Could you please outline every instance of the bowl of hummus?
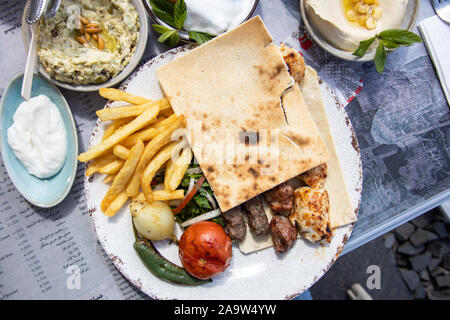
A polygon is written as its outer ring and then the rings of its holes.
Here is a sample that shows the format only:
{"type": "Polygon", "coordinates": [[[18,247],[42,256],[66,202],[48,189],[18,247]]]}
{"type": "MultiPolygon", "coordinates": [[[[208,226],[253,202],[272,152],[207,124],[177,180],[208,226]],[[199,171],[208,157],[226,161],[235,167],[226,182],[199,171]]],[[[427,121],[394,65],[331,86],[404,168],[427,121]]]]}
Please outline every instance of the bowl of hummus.
{"type": "Polygon", "coordinates": [[[352,61],[369,61],[374,60],[376,45],[369,49],[364,57],[360,58],[351,53],[358,48],[360,41],[366,40],[387,29],[401,29],[412,30],[415,26],[419,10],[419,0],[332,0],[328,1],[316,0],[300,0],[300,6],[302,18],[309,34],[317,44],[329,53],[339,58],[352,61]]]}
{"type": "MultiPolygon", "coordinates": [[[[124,80],[135,68],[139,63],[144,53],[147,41],[148,27],[148,21],[142,1],[138,0],[62,0],[58,11],[53,18],[43,18],[39,21],[37,39],[37,53],[39,64],[39,71],[43,76],[59,86],[70,90],[81,91],[95,91],[102,87],[114,86],[124,80]]],[[[29,26],[23,22],[23,36],[26,50],[31,37],[29,26]]]]}

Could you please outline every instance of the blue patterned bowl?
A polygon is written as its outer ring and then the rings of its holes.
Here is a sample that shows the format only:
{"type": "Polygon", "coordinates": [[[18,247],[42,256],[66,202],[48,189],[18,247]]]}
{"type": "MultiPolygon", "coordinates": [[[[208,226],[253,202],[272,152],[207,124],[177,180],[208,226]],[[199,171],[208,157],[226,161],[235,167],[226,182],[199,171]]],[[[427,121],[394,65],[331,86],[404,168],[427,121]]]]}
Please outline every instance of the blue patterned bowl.
{"type": "Polygon", "coordinates": [[[67,153],[64,165],[59,172],[50,178],[40,179],[30,174],[20,161],[15,156],[7,141],[7,129],[13,124],[13,116],[18,107],[24,100],[21,95],[23,73],[14,78],[5,91],[0,102],[0,121],[1,143],[0,150],[5,167],[14,185],[24,198],[33,204],[40,207],[51,207],[56,205],[62,201],[68,193],[73,183],[75,177],[77,166],[78,142],[76,129],[73,117],[70,109],[64,97],[58,89],[51,83],[35,73],[33,78],[32,97],[43,94],[49,97],[57,107],[62,117],[67,133],[67,153]]]}

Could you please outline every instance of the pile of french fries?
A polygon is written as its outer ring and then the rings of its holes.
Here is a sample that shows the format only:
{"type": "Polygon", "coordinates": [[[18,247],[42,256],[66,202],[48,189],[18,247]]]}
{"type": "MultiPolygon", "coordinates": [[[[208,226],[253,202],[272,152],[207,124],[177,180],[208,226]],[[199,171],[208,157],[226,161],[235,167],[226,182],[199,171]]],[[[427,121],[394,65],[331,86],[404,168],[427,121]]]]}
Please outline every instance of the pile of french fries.
{"type": "Polygon", "coordinates": [[[97,115],[101,121],[111,121],[105,131],[101,142],[78,156],[78,160],[82,162],[89,162],[85,175],[90,176],[95,173],[105,174],[104,183],[112,184],[103,199],[100,206],[103,213],[108,216],[114,216],[129,199],[151,202],[156,201],[166,201],[184,198],[184,190],[177,190],[193,156],[192,152],[183,139],[182,141],[172,141],[172,132],[185,126],[184,116],[175,116],[167,99],[154,101],[116,89],[108,88],[102,88],[99,92],[102,97],[114,101],[123,101],[129,103],[129,105],[98,110],[97,115]],[[157,172],[165,167],[164,178],[164,189],[152,190],[152,181],[157,172]],[[172,156],[177,153],[177,157],[172,156]]]}

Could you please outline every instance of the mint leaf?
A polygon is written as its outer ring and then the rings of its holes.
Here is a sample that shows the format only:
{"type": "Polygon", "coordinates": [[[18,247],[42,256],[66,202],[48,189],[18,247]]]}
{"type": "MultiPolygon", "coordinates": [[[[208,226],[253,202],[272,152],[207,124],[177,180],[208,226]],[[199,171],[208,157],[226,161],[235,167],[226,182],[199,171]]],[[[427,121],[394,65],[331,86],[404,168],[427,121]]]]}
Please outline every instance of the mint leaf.
{"type": "Polygon", "coordinates": [[[173,34],[176,34],[177,33],[176,30],[169,30],[165,32],[158,38],[158,42],[162,42],[162,43],[169,39],[169,38],[173,36],[173,34]]]}
{"type": "Polygon", "coordinates": [[[364,55],[367,51],[374,41],[376,37],[374,37],[367,40],[361,41],[360,42],[359,46],[352,54],[359,57],[363,57],[364,55]]]}
{"type": "Polygon", "coordinates": [[[173,15],[174,11],[174,5],[170,2],[166,0],[149,0],[149,2],[151,5],[153,9],[155,9],[166,12],[171,15],[173,15]]]}
{"type": "Polygon", "coordinates": [[[399,45],[389,40],[384,40],[380,39],[380,40],[383,44],[385,48],[392,49],[398,48],[399,46],[399,45]]]}
{"type": "Polygon", "coordinates": [[[374,60],[377,72],[380,74],[384,71],[385,66],[386,62],[386,52],[382,42],[379,42],[379,44],[377,48],[375,56],[375,60],[374,60]]]}
{"type": "Polygon", "coordinates": [[[178,43],[180,39],[178,32],[175,31],[168,39],[166,42],[167,45],[171,47],[175,47],[178,43]]]}
{"type": "Polygon", "coordinates": [[[407,30],[397,29],[389,29],[391,30],[386,30],[380,33],[378,36],[380,39],[389,41],[390,42],[394,43],[400,46],[406,46],[410,45],[414,43],[422,42],[422,39],[416,34],[407,30]]]}
{"type": "Polygon", "coordinates": [[[164,26],[156,24],[153,24],[152,26],[156,32],[159,32],[157,33],[162,34],[168,31],[170,31],[172,30],[164,26]]]}
{"type": "Polygon", "coordinates": [[[187,12],[186,4],[185,4],[184,0],[179,0],[175,3],[174,10],[174,19],[175,27],[178,29],[182,29],[186,18],[187,12]]]}
{"type": "Polygon", "coordinates": [[[202,44],[214,38],[216,36],[207,33],[195,31],[189,31],[188,34],[190,39],[195,41],[199,44],[202,44]]]}
{"type": "Polygon", "coordinates": [[[160,19],[166,23],[173,27],[175,27],[174,13],[174,5],[169,2],[165,0],[148,0],[152,8],[154,14],[160,19]]]}
{"type": "Polygon", "coordinates": [[[179,42],[179,36],[177,30],[167,30],[169,31],[165,31],[158,39],[158,42],[161,42],[173,47],[174,46],[179,42]]]}

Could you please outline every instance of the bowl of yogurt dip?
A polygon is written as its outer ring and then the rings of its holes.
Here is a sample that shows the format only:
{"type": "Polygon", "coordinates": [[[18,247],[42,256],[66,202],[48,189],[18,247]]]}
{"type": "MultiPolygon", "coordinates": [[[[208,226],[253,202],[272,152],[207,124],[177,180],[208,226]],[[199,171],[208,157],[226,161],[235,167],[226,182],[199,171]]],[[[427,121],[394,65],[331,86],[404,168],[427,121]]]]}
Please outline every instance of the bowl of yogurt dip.
{"type": "MultiPolygon", "coordinates": [[[[195,31],[217,36],[235,27],[249,19],[253,14],[258,4],[259,0],[222,0],[218,1],[204,0],[185,0],[187,11],[187,15],[182,29],[179,33],[180,39],[185,42],[195,43],[189,38],[188,31],[195,31]]],[[[156,24],[162,25],[170,29],[175,29],[156,16],[148,0],[143,0],[145,6],[150,16],[156,24]]],[[[173,3],[176,0],[165,0],[173,3]]]]}
{"type": "Polygon", "coordinates": [[[26,102],[21,96],[21,91],[23,75],[21,74],[13,79],[4,92],[0,101],[0,150],[3,163],[11,181],[22,196],[31,203],[39,207],[52,207],[62,202],[71,189],[77,169],[78,139],[74,120],[68,104],[64,97],[56,86],[39,74],[33,75],[33,85],[30,99],[26,102]]]}
{"type": "Polygon", "coordinates": [[[419,0],[332,0],[328,1],[318,0],[300,0],[300,6],[302,18],[306,28],[312,39],[322,48],[329,53],[341,59],[353,61],[369,61],[374,60],[376,44],[373,45],[361,59],[351,53],[358,48],[359,42],[373,37],[382,31],[390,29],[403,29],[411,31],[415,26],[419,10],[419,0]]]}

